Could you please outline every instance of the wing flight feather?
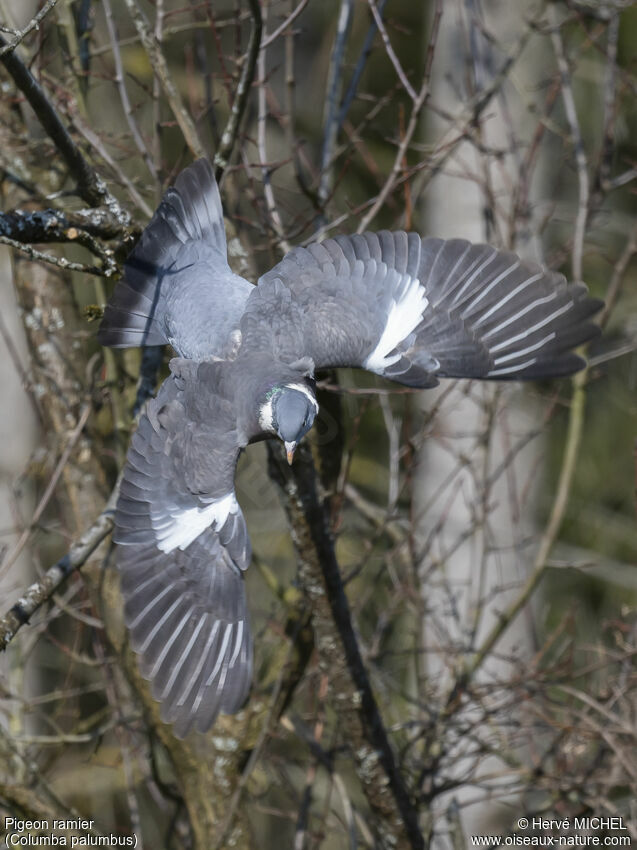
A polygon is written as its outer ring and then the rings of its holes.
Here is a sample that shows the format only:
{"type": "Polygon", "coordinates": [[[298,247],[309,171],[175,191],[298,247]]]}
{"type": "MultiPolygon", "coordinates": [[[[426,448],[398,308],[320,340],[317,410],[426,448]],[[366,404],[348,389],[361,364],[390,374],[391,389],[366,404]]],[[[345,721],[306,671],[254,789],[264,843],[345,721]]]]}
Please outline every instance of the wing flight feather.
{"type": "Polygon", "coordinates": [[[570,349],[594,338],[600,332],[591,319],[603,302],[589,297],[585,285],[567,283],[563,276],[522,260],[517,255],[461,240],[424,239],[413,233],[383,231],[331,239],[294,249],[263,277],[247,301],[241,327],[246,346],[267,344],[289,361],[308,355],[318,368],[345,366],[364,368],[406,385],[433,386],[439,377],[503,379],[529,379],[570,374],[584,364],[570,349]]]}
{"type": "Polygon", "coordinates": [[[125,605],[125,618],[143,675],[150,680],[154,696],[161,701],[162,719],[173,724],[175,733],[182,738],[192,729],[207,731],[220,711],[232,713],[242,705],[249,691],[252,665],[252,646],[242,571],[250,564],[250,546],[245,522],[234,493],[234,472],[239,449],[234,428],[234,416],[228,401],[216,396],[208,405],[209,416],[197,416],[192,397],[212,391],[197,375],[196,363],[180,372],[178,363],[137,427],[129,452],[116,511],[114,540],[118,545],[118,562],[125,605]]]}

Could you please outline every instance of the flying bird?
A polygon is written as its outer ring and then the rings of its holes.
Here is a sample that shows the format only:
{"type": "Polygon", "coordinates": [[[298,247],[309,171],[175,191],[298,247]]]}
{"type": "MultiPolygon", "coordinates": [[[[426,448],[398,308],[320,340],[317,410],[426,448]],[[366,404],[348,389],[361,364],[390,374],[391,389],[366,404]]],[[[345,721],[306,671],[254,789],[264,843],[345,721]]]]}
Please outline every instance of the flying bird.
{"type": "Polygon", "coordinates": [[[243,574],[251,559],[249,536],[233,487],[239,452],[251,442],[277,436],[283,441],[289,461],[318,414],[314,378],[317,369],[356,366],[409,387],[433,388],[440,378],[535,379],[569,375],[585,364],[572,350],[599,333],[591,319],[603,303],[588,296],[586,286],[484,244],[424,237],[402,231],[341,235],[292,250],[253,285],[229,269],[221,201],[210,161],[202,158],[184,170],[166,194],[127,261],[105,311],[98,336],[102,345],[120,347],[170,344],[179,356],[170,361],[170,374],[141,417],[129,450],[116,509],[114,536],[127,624],[143,675],[150,680],[154,697],[161,702],[161,715],[179,737],[209,729],[220,712],[233,713],[243,705],[250,689],[253,653],[243,574]]]}

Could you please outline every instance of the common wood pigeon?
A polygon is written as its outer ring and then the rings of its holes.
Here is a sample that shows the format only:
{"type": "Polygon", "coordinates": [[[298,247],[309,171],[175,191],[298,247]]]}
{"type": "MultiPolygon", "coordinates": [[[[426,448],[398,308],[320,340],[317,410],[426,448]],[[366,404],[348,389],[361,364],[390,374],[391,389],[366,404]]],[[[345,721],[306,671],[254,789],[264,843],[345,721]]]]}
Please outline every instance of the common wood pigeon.
{"type": "Polygon", "coordinates": [[[569,375],[582,367],[584,361],[570,350],[594,337],[599,330],[590,320],[603,303],[588,296],[586,287],[508,253],[458,239],[425,238],[402,231],[342,235],[292,250],[254,286],[232,272],[228,264],[222,205],[210,162],[202,158],[183,171],[166,194],[130,256],[105,312],[97,339],[105,346],[122,347],[170,343],[179,356],[170,362],[171,373],[141,417],[128,454],[115,515],[115,534],[126,620],[143,675],[150,680],[164,719],[178,736],[209,729],[220,711],[232,714],[242,706],[250,689],[253,653],[243,576],[252,556],[245,522],[233,488],[238,452],[249,443],[276,435],[284,442],[290,463],[297,443],[311,427],[317,412],[314,371],[331,367],[359,367],[410,387],[434,387],[440,378],[529,379],[569,375]]]}

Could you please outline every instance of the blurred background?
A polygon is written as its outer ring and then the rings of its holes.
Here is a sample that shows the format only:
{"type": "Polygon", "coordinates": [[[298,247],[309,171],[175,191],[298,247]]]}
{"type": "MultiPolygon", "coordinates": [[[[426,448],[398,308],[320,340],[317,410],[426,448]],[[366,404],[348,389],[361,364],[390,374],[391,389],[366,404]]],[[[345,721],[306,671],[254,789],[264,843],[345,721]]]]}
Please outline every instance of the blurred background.
{"type": "MultiPolygon", "coordinates": [[[[13,818],[93,818],[90,838],[136,835],[138,848],[468,848],[477,834],[556,836],[560,830],[519,831],[518,818],[623,817],[621,830],[595,824],[589,834],[637,841],[637,533],[637,290],[637,48],[637,3],[509,0],[56,0],[0,0],[0,171],[3,211],[0,215],[0,600],[0,814],[13,818]],[[165,376],[170,352],[104,351],[95,343],[96,321],[127,254],[178,170],[202,154],[215,159],[234,269],[255,281],[291,247],[338,233],[388,228],[488,242],[582,281],[607,304],[599,317],[604,333],[588,350],[589,368],[574,379],[528,385],[445,382],[435,390],[414,392],[350,370],[320,376],[321,413],[294,479],[283,477],[276,449],[252,445],[240,461],[237,489],[256,553],[247,579],[256,645],[254,693],[240,715],[221,718],[209,735],[180,743],[161,722],[125,638],[108,525],[96,523],[125,459],[139,386],[165,376]],[[374,746],[367,715],[321,585],[321,560],[308,542],[294,496],[300,486],[327,510],[356,640],[395,759],[395,781],[374,746]],[[71,550],[74,570],[65,584],[38,585],[41,607],[14,638],[10,607],[71,550]]],[[[70,825],[61,835],[90,835],[70,825]]]]}

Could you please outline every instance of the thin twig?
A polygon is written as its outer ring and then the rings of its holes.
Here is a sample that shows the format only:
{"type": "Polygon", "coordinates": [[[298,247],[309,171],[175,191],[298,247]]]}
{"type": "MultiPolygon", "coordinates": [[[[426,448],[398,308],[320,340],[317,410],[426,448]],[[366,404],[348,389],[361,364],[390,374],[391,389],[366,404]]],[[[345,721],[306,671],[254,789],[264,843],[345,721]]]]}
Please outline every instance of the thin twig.
{"type": "MultiPolygon", "coordinates": [[[[167,38],[174,35],[179,35],[183,33],[189,33],[196,30],[207,30],[211,27],[208,21],[189,21],[189,22],[172,26],[167,26],[162,29],[162,37],[167,38]]],[[[238,19],[233,15],[229,17],[216,21],[216,25],[217,29],[235,27],[243,21],[248,19],[248,13],[241,13],[238,19]]],[[[119,41],[120,48],[141,44],[141,37],[137,34],[122,38],[119,41]]],[[[96,46],[92,51],[92,56],[95,58],[113,51],[110,44],[96,46]]],[[[163,17],[168,17],[164,13],[163,17]]]]}
{"type": "MultiPolygon", "coordinates": [[[[388,195],[396,188],[419,173],[420,177],[412,193],[413,198],[418,196],[454,153],[467,136],[490,101],[509,77],[511,68],[521,55],[533,31],[534,24],[532,20],[524,33],[520,36],[488,86],[477,94],[460,110],[458,115],[450,117],[451,127],[436,144],[433,154],[415,165],[404,174],[402,151],[407,150],[410,139],[405,136],[396,156],[392,171],[385,184],[381,194],[334,218],[319,231],[308,238],[304,244],[323,238],[329,233],[340,227],[346,222],[359,216],[365,209],[369,211],[358,228],[359,232],[364,231],[383,205],[388,195]]],[[[432,64],[435,45],[435,41],[431,39],[428,51],[428,68],[432,64]]],[[[441,0],[438,0],[435,16],[442,10],[441,0]]]]}
{"type": "Polygon", "coordinates": [[[607,30],[607,40],[604,87],[603,114],[602,124],[603,132],[600,155],[598,180],[600,188],[604,189],[608,186],[612,165],[613,155],[615,148],[615,129],[617,105],[616,100],[617,66],[617,55],[619,35],[619,27],[620,15],[616,10],[615,13],[611,16],[607,30]]]}
{"type": "MultiPolygon", "coordinates": [[[[456,151],[458,147],[472,131],[481,115],[494,97],[510,77],[511,70],[522,54],[536,26],[536,19],[528,21],[526,28],[509,51],[506,57],[488,85],[467,101],[455,116],[448,116],[451,126],[436,143],[434,152],[426,162],[417,186],[412,194],[417,197],[456,151]]],[[[436,42],[430,37],[427,65],[430,69],[432,64],[436,42]]]]}
{"type": "Polygon", "coordinates": [[[19,30],[13,31],[14,37],[12,41],[4,44],[0,49],[0,58],[6,54],[12,52],[31,31],[39,28],[39,24],[48,13],[56,4],[58,0],[46,0],[46,2],[34,17],[29,22],[26,26],[19,30]]]}
{"type": "Polygon", "coordinates": [[[33,260],[42,261],[66,270],[73,271],[77,271],[102,277],[112,277],[116,271],[115,265],[106,268],[83,264],[70,261],[63,257],[56,257],[53,255],[38,251],[30,246],[4,236],[0,236],[0,243],[8,245],[22,253],[33,260]]]}
{"type": "MultiPolygon", "coordinates": [[[[278,243],[283,253],[287,253],[291,246],[285,238],[281,218],[275,200],[270,177],[270,170],[267,166],[266,127],[267,116],[266,95],[266,50],[263,44],[258,57],[258,104],[257,143],[263,180],[263,188],[266,205],[272,226],[278,238],[278,243]]],[[[268,5],[266,1],[263,10],[263,22],[264,32],[267,24],[268,5]]]]}
{"type": "Polygon", "coordinates": [[[143,213],[150,218],[153,212],[151,208],[138,191],[133,183],[122,170],[118,163],[109,153],[100,136],[77,114],[70,116],[78,133],[80,133],[112,170],[116,178],[127,190],[132,200],[143,213]]]}
{"type": "Polygon", "coordinates": [[[136,146],[154,179],[157,180],[157,172],[147,146],[142,137],[139,128],[135,119],[126,86],[124,71],[118,40],[118,33],[111,6],[110,0],[102,0],[107,26],[112,47],[113,59],[115,67],[115,80],[127,122],[136,146]]]}
{"type": "Polygon", "coordinates": [[[182,132],[185,141],[193,156],[200,158],[205,156],[205,151],[193,121],[186,109],[178,90],[169,71],[163,52],[155,40],[147,22],[135,0],[125,0],[126,6],[137,30],[154,72],[160,81],[176,120],[182,132]]]}
{"type": "Polygon", "coordinates": [[[627,269],[633,257],[637,252],[637,223],[634,227],[621,255],[615,264],[609,285],[606,292],[604,306],[600,314],[599,323],[602,328],[605,328],[620,295],[623,285],[627,269]]]}
{"type": "Polygon", "coordinates": [[[404,159],[420,119],[420,114],[430,92],[430,77],[434,46],[436,44],[442,12],[442,0],[437,0],[434,13],[429,43],[428,59],[420,89],[418,93],[413,99],[413,104],[408,125],[398,148],[391,171],[380,192],[369,210],[362,219],[357,230],[361,233],[368,229],[370,224],[384,204],[395,185],[399,176],[404,170],[404,159]]]}
{"type": "MultiPolygon", "coordinates": [[[[24,94],[40,122],[58,149],[77,185],[77,193],[91,206],[106,205],[122,224],[127,224],[131,221],[128,213],[123,210],[117,201],[108,191],[103,181],[88,163],[71,137],[47,95],[26,66],[15,53],[10,52],[0,58],[20,91],[24,94]]],[[[6,45],[6,41],[0,35],[0,45],[6,45]]]]}
{"type": "Polygon", "coordinates": [[[414,102],[409,122],[397,151],[391,171],[380,192],[369,210],[363,217],[357,229],[359,233],[366,231],[373,220],[385,203],[389,195],[393,191],[399,176],[404,170],[404,158],[414,133],[418,125],[422,108],[429,93],[429,82],[425,79],[414,102]]]}
{"type": "MultiPolygon", "coordinates": [[[[362,49],[349,85],[340,107],[338,122],[339,129],[343,125],[351,104],[356,94],[358,87],[361,78],[372,48],[374,39],[377,29],[375,22],[371,22],[362,49]]],[[[382,19],[382,16],[387,0],[381,0],[376,9],[382,19]]]]}
{"type": "Polygon", "coordinates": [[[21,357],[3,318],[0,312],[0,337],[4,343],[14,368],[22,386],[26,393],[40,426],[44,425],[42,413],[37,396],[33,388],[33,384],[22,363],[21,357]]]}
{"type": "Polygon", "coordinates": [[[561,80],[561,90],[565,113],[571,132],[577,170],[579,191],[578,208],[574,229],[572,256],[572,272],[574,280],[582,282],[583,276],[582,268],[584,241],[589,209],[590,185],[587,160],[572,88],[570,71],[565,51],[560,27],[557,21],[557,5],[553,4],[549,7],[553,22],[551,37],[561,80]]]}
{"type": "Polygon", "coordinates": [[[251,86],[254,79],[257,59],[261,42],[262,28],[261,10],[259,0],[248,0],[252,17],[252,27],[247,52],[232,108],[217,151],[214,158],[215,174],[219,183],[227,166],[233,151],[242,117],[245,111],[251,86]]]}
{"type": "Polygon", "coordinates": [[[413,102],[415,103],[418,97],[414,89],[408,79],[393,48],[380,13],[376,6],[374,0],[368,0],[368,4],[372,13],[376,26],[381,36],[387,54],[394,68],[403,87],[413,102]]]}
{"type": "Polygon", "coordinates": [[[548,566],[548,557],[561,527],[568,504],[574,472],[576,468],[584,421],[586,392],[585,388],[588,370],[583,370],[573,378],[573,388],[565,450],[550,516],[539,545],[530,575],[516,598],[498,618],[497,622],[490,631],[461,677],[462,687],[472,677],[492,651],[497,642],[515,617],[528,601],[543,577],[548,566]]]}
{"type": "Polygon", "coordinates": [[[87,421],[92,408],[87,403],[81,412],[75,427],[69,436],[68,441],[44,492],[37,505],[29,524],[24,530],[13,548],[7,555],[0,565],[0,577],[7,572],[19,556],[27,542],[32,531],[36,526],[52,495],[74,447],[87,421]]]}
{"type": "MultiPolygon", "coordinates": [[[[204,100],[203,109],[195,120],[198,125],[205,117],[207,119],[215,150],[219,142],[219,133],[215,105],[215,98],[213,89],[212,72],[208,56],[208,49],[205,34],[201,29],[197,28],[193,32],[194,40],[194,57],[199,77],[203,81],[204,93],[204,100]]],[[[161,25],[160,12],[163,13],[162,0],[156,4],[155,37],[159,44],[163,36],[161,25]]],[[[211,6],[207,5],[206,12],[216,34],[215,17],[212,13],[211,6]]],[[[191,0],[191,4],[195,5],[196,0],[191,0]]],[[[155,78],[154,88],[158,86],[155,78]]]]}
{"type": "Polygon", "coordinates": [[[353,13],[353,0],[341,0],[341,4],[336,33],[330,59],[327,87],[327,93],[324,116],[323,141],[321,156],[321,174],[318,192],[319,204],[324,205],[330,193],[332,184],[332,171],[331,167],[332,153],[338,130],[338,116],[337,99],[341,88],[343,63],[346,44],[351,25],[353,13]]]}
{"type": "Polygon", "coordinates": [[[271,44],[283,33],[288,29],[293,22],[298,17],[308,4],[309,0],[301,0],[291,14],[286,19],[274,32],[269,35],[264,37],[259,48],[262,50],[271,44]]]}
{"type": "Polygon", "coordinates": [[[50,599],[71,574],[85,564],[89,557],[113,529],[113,515],[119,491],[119,480],[104,509],[90,528],[76,541],[72,544],[68,552],[45,572],[41,578],[31,585],[0,621],[0,651],[4,650],[20,629],[43,604],[50,599]]]}

